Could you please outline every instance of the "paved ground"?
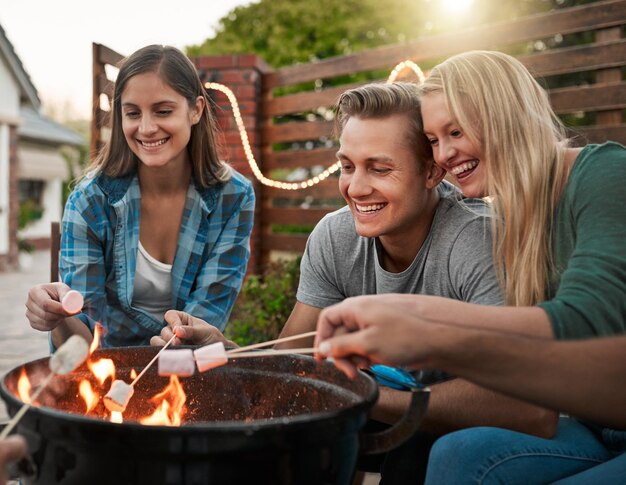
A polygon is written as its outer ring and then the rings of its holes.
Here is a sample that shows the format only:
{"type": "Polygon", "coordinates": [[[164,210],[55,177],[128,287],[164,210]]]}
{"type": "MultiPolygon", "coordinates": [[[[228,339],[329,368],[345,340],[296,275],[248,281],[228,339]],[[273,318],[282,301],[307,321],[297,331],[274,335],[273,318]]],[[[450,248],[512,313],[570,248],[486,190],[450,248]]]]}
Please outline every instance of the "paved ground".
{"type": "MultiPolygon", "coordinates": [[[[45,251],[32,252],[32,260],[30,265],[16,272],[0,273],[0,323],[2,330],[0,341],[0,375],[4,376],[6,372],[23,363],[49,354],[47,334],[31,328],[25,316],[25,303],[29,289],[36,284],[49,281],[49,252],[45,251]]],[[[0,399],[0,422],[8,419],[4,404],[0,399]]]]}

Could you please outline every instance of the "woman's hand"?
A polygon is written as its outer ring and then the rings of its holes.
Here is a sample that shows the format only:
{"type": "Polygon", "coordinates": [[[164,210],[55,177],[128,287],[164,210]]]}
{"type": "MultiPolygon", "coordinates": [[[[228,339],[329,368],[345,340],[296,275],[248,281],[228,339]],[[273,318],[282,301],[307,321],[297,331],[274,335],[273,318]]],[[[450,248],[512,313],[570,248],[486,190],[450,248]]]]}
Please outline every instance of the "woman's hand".
{"type": "Polygon", "coordinates": [[[411,311],[415,304],[409,299],[383,295],[349,298],[340,303],[327,308],[321,312],[318,320],[315,347],[320,350],[316,358],[332,357],[337,367],[350,377],[355,377],[359,367],[364,367],[372,363],[382,363],[392,365],[423,365],[429,356],[437,325],[425,323],[411,311]]]}
{"type": "Polygon", "coordinates": [[[151,346],[164,346],[176,333],[176,338],[173,340],[172,345],[183,345],[187,344],[196,345],[205,345],[218,342],[223,342],[226,347],[238,347],[235,343],[225,338],[223,334],[215,327],[206,322],[187,313],[180,311],[170,310],[165,313],[164,318],[168,324],[161,331],[160,335],[153,336],[150,341],[151,346]]]}
{"type": "Polygon", "coordinates": [[[66,319],[77,313],[68,313],[63,307],[61,303],[64,296],[71,290],[69,286],[59,282],[37,285],[29,290],[26,306],[27,309],[26,314],[32,328],[42,331],[50,331],[54,329],[66,319]]]}

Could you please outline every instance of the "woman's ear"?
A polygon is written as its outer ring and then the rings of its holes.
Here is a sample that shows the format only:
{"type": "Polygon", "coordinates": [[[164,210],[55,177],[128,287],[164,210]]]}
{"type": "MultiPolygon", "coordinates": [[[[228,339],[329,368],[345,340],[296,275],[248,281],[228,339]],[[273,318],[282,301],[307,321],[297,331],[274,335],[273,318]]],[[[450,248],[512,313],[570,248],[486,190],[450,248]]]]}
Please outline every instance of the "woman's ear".
{"type": "Polygon", "coordinates": [[[206,99],[202,96],[197,96],[195,104],[192,114],[192,124],[196,124],[200,121],[201,117],[206,105],[206,99]]]}
{"type": "Polygon", "coordinates": [[[436,163],[434,161],[430,161],[429,165],[427,169],[428,175],[426,182],[426,187],[430,189],[435,188],[441,181],[446,175],[446,171],[436,163]]]}

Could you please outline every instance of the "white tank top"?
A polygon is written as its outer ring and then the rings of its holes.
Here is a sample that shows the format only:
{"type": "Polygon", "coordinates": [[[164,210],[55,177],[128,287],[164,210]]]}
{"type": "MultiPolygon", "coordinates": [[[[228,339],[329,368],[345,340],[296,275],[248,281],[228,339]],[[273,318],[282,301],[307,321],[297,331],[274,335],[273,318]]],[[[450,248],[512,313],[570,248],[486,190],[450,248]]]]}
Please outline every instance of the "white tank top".
{"type": "Polygon", "coordinates": [[[171,285],[171,275],[172,265],[166,264],[159,261],[152,257],[145,249],[139,240],[136,262],[136,267],[132,305],[150,314],[160,322],[162,322],[164,314],[166,311],[172,308],[171,285]]]}

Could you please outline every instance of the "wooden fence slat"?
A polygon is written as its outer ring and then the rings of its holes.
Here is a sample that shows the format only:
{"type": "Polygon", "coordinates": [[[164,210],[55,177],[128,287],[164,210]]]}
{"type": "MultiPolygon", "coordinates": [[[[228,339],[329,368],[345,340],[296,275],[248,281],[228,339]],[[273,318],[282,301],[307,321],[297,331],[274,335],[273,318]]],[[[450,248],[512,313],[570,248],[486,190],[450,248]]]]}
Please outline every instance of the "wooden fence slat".
{"type": "Polygon", "coordinates": [[[580,127],[575,130],[570,130],[570,136],[574,136],[578,133],[584,137],[584,141],[591,143],[601,143],[610,140],[626,145],[626,123],[620,123],[622,124],[608,125],[598,125],[590,127],[580,127]]]}
{"type": "Polygon", "coordinates": [[[554,111],[558,114],[564,114],[576,112],[594,112],[626,108],[626,82],[598,85],[580,86],[555,89],[550,91],[550,100],[554,111]]]}
{"type": "Polygon", "coordinates": [[[423,38],[409,43],[382,47],[347,56],[334,57],[311,64],[305,64],[279,69],[267,75],[264,85],[264,90],[320,79],[330,78],[351,73],[384,68],[406,59],[411,59],[418,63],[447,56],[462,51],[474,49],[488,49],[497,46],[503,46],[525,41],[545,38],[557,34],[566,34],[622,25],[626,22],[626,0],[612,0],[559,10],[551,13],[528,16],[512,22],[501,22],[460,31],[423,38]]]}
{"type": "Polygon", "coordinates": [[[124,59],[124,56],[101,44],[95,44],[97,51],[97,59],[99,63],[103,64],[107,64],[113,66],[117,66],[120,61],[124,59]]]}
{"type": "Polygon", "coordinates": [[[306,235],[267,234],[263,236],[264,251],[270,251],[274,250],[279,251],[297,252],[302,253],[305,248],[308,236],[306,235]]]}
{"type": "Polygon", "coordinates": [[[268,208],[263,210],[263,220],[264,224],[316,224],[322,217],[338,208],[339,207],[331,207],[327,208],[314,208],[310,209],[292,208],[268,208]]]}
{"type": "Polygon", "coordinates": [[[546,52],[531,54],[517,57],[531,72],[535,77],[540,76],[544,77],[561,74],[577,72],[590,71],[626,65],[626,38],[615,41],[597,43],[551,50],[546,52]]]}
{"type": "Polygon", "coordinates": [[[273,170],[279,168],[308,168],[321,165],[327,167],[335,163],[337,159],[336,158],[337,147],[321,148],[309,150],[296,150],[274,151],[267,149],[263,150],[263,166],[266,171],[273,170]]]}
{"type": "Polygon", "coordinates": [[[309,140],[323,138],[332,138],[333,134],[334,124],[332,121],[324,121],[322,122],[292,122],[275,125],[266,126],[261,129],[263,144],[267,145],[275,143],[305,140],[309,140]]]}

